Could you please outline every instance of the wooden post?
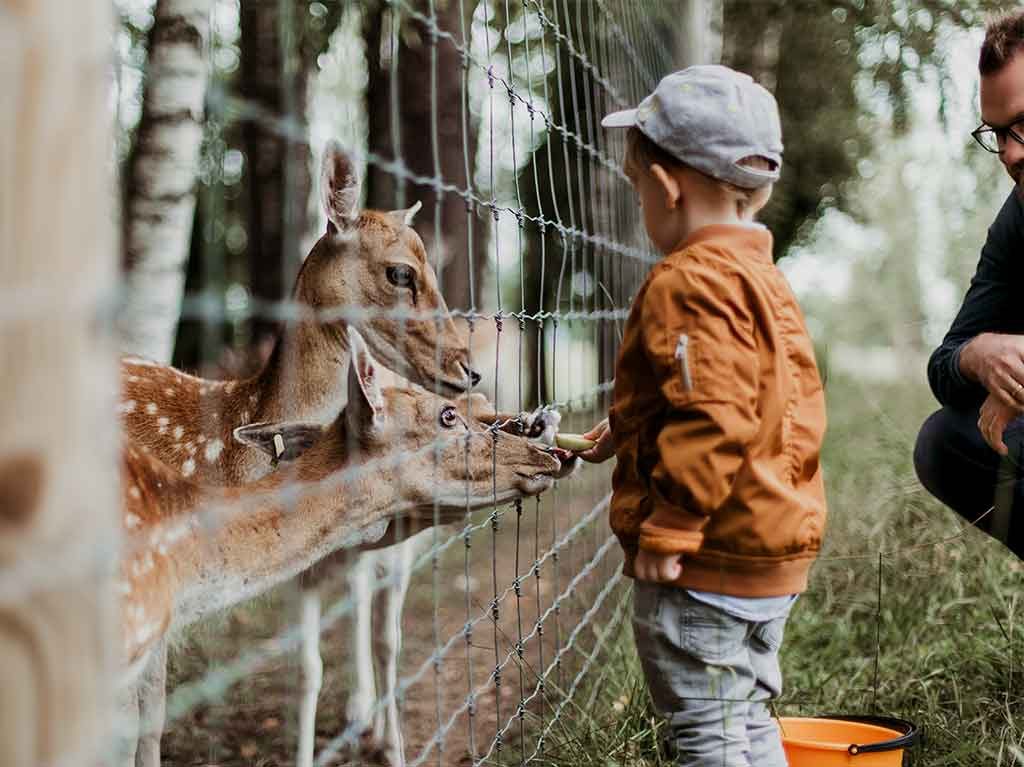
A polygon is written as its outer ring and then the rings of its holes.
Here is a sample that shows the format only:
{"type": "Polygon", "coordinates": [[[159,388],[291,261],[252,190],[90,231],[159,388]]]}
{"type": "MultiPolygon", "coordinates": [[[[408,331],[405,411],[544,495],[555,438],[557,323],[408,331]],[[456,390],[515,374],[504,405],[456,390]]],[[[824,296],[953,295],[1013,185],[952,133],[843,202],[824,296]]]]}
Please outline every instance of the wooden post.
{"type": "Polygon", "coordinates": [[[0,766],[91,765],[106,758],[117,650],[113,580],[117,561],[118,523],[114,354],[108,325],[114,285],[112,133],[109,87],[111,79],[111,5],[108,0],[0,0],[0,291],[0,766]]]}

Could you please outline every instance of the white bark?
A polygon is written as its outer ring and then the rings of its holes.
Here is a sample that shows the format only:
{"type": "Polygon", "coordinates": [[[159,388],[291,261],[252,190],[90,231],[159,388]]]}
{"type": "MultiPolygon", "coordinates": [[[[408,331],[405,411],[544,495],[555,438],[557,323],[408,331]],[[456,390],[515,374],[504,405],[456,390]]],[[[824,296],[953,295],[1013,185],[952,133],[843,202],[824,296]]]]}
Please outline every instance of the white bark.
{"type": "Polygon", "coordinates": [[[212,0],[157,0],[150,40],[141,119],[128,170],[124,219],[125,303],[118,321],[123,351],[165,363],[170,361],[180,310],[196,200],[195,193],[208,69],[209,18],[212,0]]]}
{"type": "Polygon", "coordinates": [[[111,4],[106,0],[0,0],[0,169],[0,398],[0,766],[95,765],[107,748],[116,664],[116,613],[113,588],[118,536],[114,349],[104,331],[104,308],[112,300],[115,272],[112,230],[114,199],[109,161],[113,138],[108,101],[111,40],[111,4]]]}
{"type": "Polygon", "coordinates": [[[697,64],[717,63],[721,61],[723,17],[723,0],[681,0],[679,11],[679,23],[672,26],[675,30],[675,50],[678,68],[683,68],[697,64]]]}

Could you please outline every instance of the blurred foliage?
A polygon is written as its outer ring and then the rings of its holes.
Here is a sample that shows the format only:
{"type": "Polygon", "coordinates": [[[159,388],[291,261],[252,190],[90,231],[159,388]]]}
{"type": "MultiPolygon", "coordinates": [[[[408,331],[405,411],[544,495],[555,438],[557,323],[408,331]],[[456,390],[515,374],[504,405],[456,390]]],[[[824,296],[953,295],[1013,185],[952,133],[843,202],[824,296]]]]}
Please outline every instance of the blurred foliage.
{"type": "Polygon", "coordinates": [[[892,131],[900,134],[907,129],[910,95],[925,68],[934,67],[940,71],[940,88],[948,79],[938,42],[942,29],[980,27],[986,14],[1006,8],[1001,0],[785,0],[724,0],[723,63],[749,73],[775,93],[780,106],[786,150],[784,174],[761,218],[776,236],[776,258],[784,256],[805,225],[814,222],[827,207],[851,208],[850,182],[856,180],[856,163],[892,131]]]}

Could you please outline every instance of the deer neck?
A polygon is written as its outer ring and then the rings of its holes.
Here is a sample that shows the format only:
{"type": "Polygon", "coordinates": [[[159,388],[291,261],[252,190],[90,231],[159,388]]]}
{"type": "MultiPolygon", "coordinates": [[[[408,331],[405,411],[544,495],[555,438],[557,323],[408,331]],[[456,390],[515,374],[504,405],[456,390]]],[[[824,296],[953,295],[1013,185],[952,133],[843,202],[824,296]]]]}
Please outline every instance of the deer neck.
{"type": "Polygon", "coordinates": [[[335,471],[356,470],[356,478],[332,479],[333,474],[297,475],[284,469],[248,486],[224,490],[206,498],[203,504],[216,518],[222,513],[224,521],[209,528],[195,530],[190,541],[178,551],[178,571],[182,580],[175,610],[174,625],[184,626],[212,611],[219,610],[256,595],[300,573],[340,547],[354,546],[379,538],[388,519],[407,507],[391,482],[380,482],[379,472],[359,473],[357,465],[346,460],[335,471]],[[305,491],[293,501],[282,503],[279,493],[286,484],[299,481],[305,491]]]}
{"type": "Polygon", "coordinates": [[[346,376],[350,355],[345,339],[345,326],[341,323],[323,324],[304,322],[287,327],[259,376],[258,386],[262,394],[259,419],[265,421],[290,420],[309,420],[327,424],[336,416],[346,400],[346,376]]]}

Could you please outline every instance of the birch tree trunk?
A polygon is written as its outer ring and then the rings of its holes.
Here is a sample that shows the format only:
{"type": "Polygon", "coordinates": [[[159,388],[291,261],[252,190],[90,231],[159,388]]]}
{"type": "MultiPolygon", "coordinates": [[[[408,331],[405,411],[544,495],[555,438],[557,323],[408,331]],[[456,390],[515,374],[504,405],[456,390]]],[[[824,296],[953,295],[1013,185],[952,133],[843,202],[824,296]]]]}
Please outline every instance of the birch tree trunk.
{"type": "Polygon", "coordinates": [[[125,305],[118,321],[123,350],[165,363],[170,361],[183,292],[187,257],[196,202],[195,193],[208,69],[207,60],[211,0],[157,0],[150,35],[141,119],[128,166],[123,223],[124,227],[125,305]]]}
{"type": "Polygon", "coordinates": [[[681,0],[679,7],[678,22],[672,25],[675,39],[674,50],[677,66],[683,68],[693,65],[719,63],[722,55],[723,35],[723,0],[681,0]]]}
{"type": "Polygon", "coordinates": [[[0,538],[0,766],[94,765],[108,747],[117,643],[113,580],[118,544],[114,351],[103,320],[113,298],[115,263],[112,232],[114,192],[109,163],[113,138],[108,96],[111,43],[111,4],[105,0],[0,0],[0,161],[0,371],[0,538]]]}

